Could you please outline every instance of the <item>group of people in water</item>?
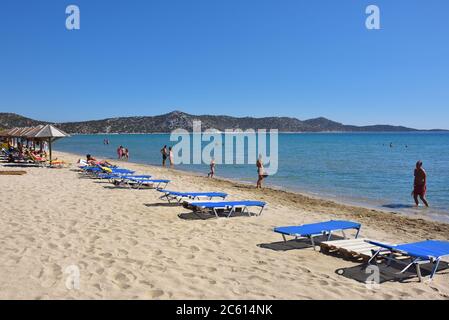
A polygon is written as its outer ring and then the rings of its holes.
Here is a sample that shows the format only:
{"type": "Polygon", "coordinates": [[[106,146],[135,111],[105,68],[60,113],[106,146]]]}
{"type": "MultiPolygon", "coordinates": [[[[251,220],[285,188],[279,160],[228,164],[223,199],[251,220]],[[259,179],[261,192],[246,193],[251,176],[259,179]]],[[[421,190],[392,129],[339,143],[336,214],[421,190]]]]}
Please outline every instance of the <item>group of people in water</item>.
{"type": "Polygon", "coordinates": [[[171,146],[167,148],[167,145],[164,145],[162,149],[160,150],[162,157],[162,166],[165,167],[167,159],[169,160],[169,165],[170,167],[174,167],[174,161],[172,148],[171,146]]]}
{"type": "Polygon", "coordinates": [[[119,160],[121,160],[126,159],[124,160],[129,160],[129,152],[128,148],[126,148],[121,145],[117,148],[117,155],[119,160]]]}

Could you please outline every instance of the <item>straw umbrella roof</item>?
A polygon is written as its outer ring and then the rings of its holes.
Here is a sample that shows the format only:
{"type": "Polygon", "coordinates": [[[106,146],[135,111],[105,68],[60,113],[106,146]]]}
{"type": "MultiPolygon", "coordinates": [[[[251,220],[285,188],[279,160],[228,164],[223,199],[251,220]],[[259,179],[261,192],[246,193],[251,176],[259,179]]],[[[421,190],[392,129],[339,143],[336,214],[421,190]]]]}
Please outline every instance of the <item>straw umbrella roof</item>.
{"type": "Polygon", "coordinates": [[[46,125],[35,132],[34,131],[32,137],[37,138],[50,138],[55,139],[60,138],[67,137],[70,135],[52,125],[46,125]]]}
{"type": "Polygon", "coordinates": [[[40,125],[35,127],[17,127],[5,130],[0,132],[0,136],[3,137],[26,138],[45,139],[56,139],[70,136],[63,131],[51,125],[40,125]]]}

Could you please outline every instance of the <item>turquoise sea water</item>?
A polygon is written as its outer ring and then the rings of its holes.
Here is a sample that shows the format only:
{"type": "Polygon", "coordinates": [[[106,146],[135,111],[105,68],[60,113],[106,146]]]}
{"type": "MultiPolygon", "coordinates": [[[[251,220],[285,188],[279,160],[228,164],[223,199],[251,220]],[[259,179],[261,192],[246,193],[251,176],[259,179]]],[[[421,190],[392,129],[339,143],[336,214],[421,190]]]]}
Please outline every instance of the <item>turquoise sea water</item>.
{"type": "MultiPolygon", "coordinates": [[[[449,133],[441,132],[429,133],[347,133],[279,134],[279,170],[276,174],[266,179],[266,184],[319,196],[331,198],[338,201],[354,203],[392,211],[423,215],[436,219],[449,221],[449,133]],[[432,208],[412,208],[413,201],[410,195],[412,188],[414,167],[417,160],[422,160],[428,175],[428,198],[432,208]]],[[[161,163],[160,149],[164,144],[173,145],[168,134],[141,135],[78,135],[55,142],[55,150],[84,154],[88,153],[101,158],[116,159],[116,149],[120,144],[130,149],[130,161],[156,165],[161,163]],[[102,145],[105,138],[109,139],[110,145],[102,145]]],[[[216,170],[217,176],[254,183],[257,175],[255,165],[217,165],[216,170]]],[[[208,174],[208,164],[200,165],[181,165],[176,168],[208,174]]]]}

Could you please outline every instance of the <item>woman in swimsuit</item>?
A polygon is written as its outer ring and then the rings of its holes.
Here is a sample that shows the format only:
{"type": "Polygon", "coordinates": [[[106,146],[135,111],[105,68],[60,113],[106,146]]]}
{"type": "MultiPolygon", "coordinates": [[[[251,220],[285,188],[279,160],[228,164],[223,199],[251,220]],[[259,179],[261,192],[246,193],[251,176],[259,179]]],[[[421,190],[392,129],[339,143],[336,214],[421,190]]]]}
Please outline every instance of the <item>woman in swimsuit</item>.
{"type": "Polygon", "coordinates": [[[170,167],[173,167],[174,166],[174,162],[173,155],[172,147],[169,147],[169,163],[170,167]]]}
{"type": "Polygon", "coordinates": [[[260,154],[259,157],[256,163],[258,175],[258,179],[256,184],[256,188],[262,188],[262,182],[263,180],[266,176],[265,171],[263,165],[262,157],[260,154]]]}
{"type": "Polygon", "coordinates": [[[421,160],[416,163],[416,167],[414,171],[414,189],[412,193],[416,205],[417,207],[419,205],[418,196],[427,208],[429,205],[425,197],[427,187],[426,186],[426,182],[427,176],[425,171],[422,167],[423,164],[421,160]]]}

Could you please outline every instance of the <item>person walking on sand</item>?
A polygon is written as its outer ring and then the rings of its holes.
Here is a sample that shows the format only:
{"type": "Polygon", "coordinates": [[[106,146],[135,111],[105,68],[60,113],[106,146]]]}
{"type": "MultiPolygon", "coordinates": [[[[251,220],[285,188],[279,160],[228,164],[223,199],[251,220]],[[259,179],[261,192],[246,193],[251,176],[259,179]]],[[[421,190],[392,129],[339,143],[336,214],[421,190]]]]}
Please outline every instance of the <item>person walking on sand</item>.
{"type": "Polygon", "coordinates": [[[256,188],[262,188],[262,182],[267,175],[266,175],[263,164],[262,155],[259,155],[259,157],[256,163],[257,168],[258,178],[256,185],[256,188]]]}
{"type": "Polygon", "coordinates": [[[416,167],[414,171],[414,188],[412,192],[412,195],[414,199],[416,207],[417,206],[419,206],[418,196],[427,208],[429,205],[425,197],[427,186],[426,188],[427,176],[425,171],[422,167],[423,164],[421,160],[416,163],[416,167]]]}
{"type": "Polygon", "coordinates": [[[213,178],[215,173],[215,163],[214,158],[212,158],[210,164],[210,172],[208,174],[208,178],[213,178]]]}
{"type": "Polygon", "coordinates": [[[174,167],[174,161],[172,147],[169,147],[169,165],[170,167],[174,167]]]}
{"type": "Polygon", "coordinates": [[[164,146],[160,151],[162,155],[162,166],[165,167],[166,165],[166,161],[168,153],[167,151],[167,147],[165,144],[164,146]]]}

